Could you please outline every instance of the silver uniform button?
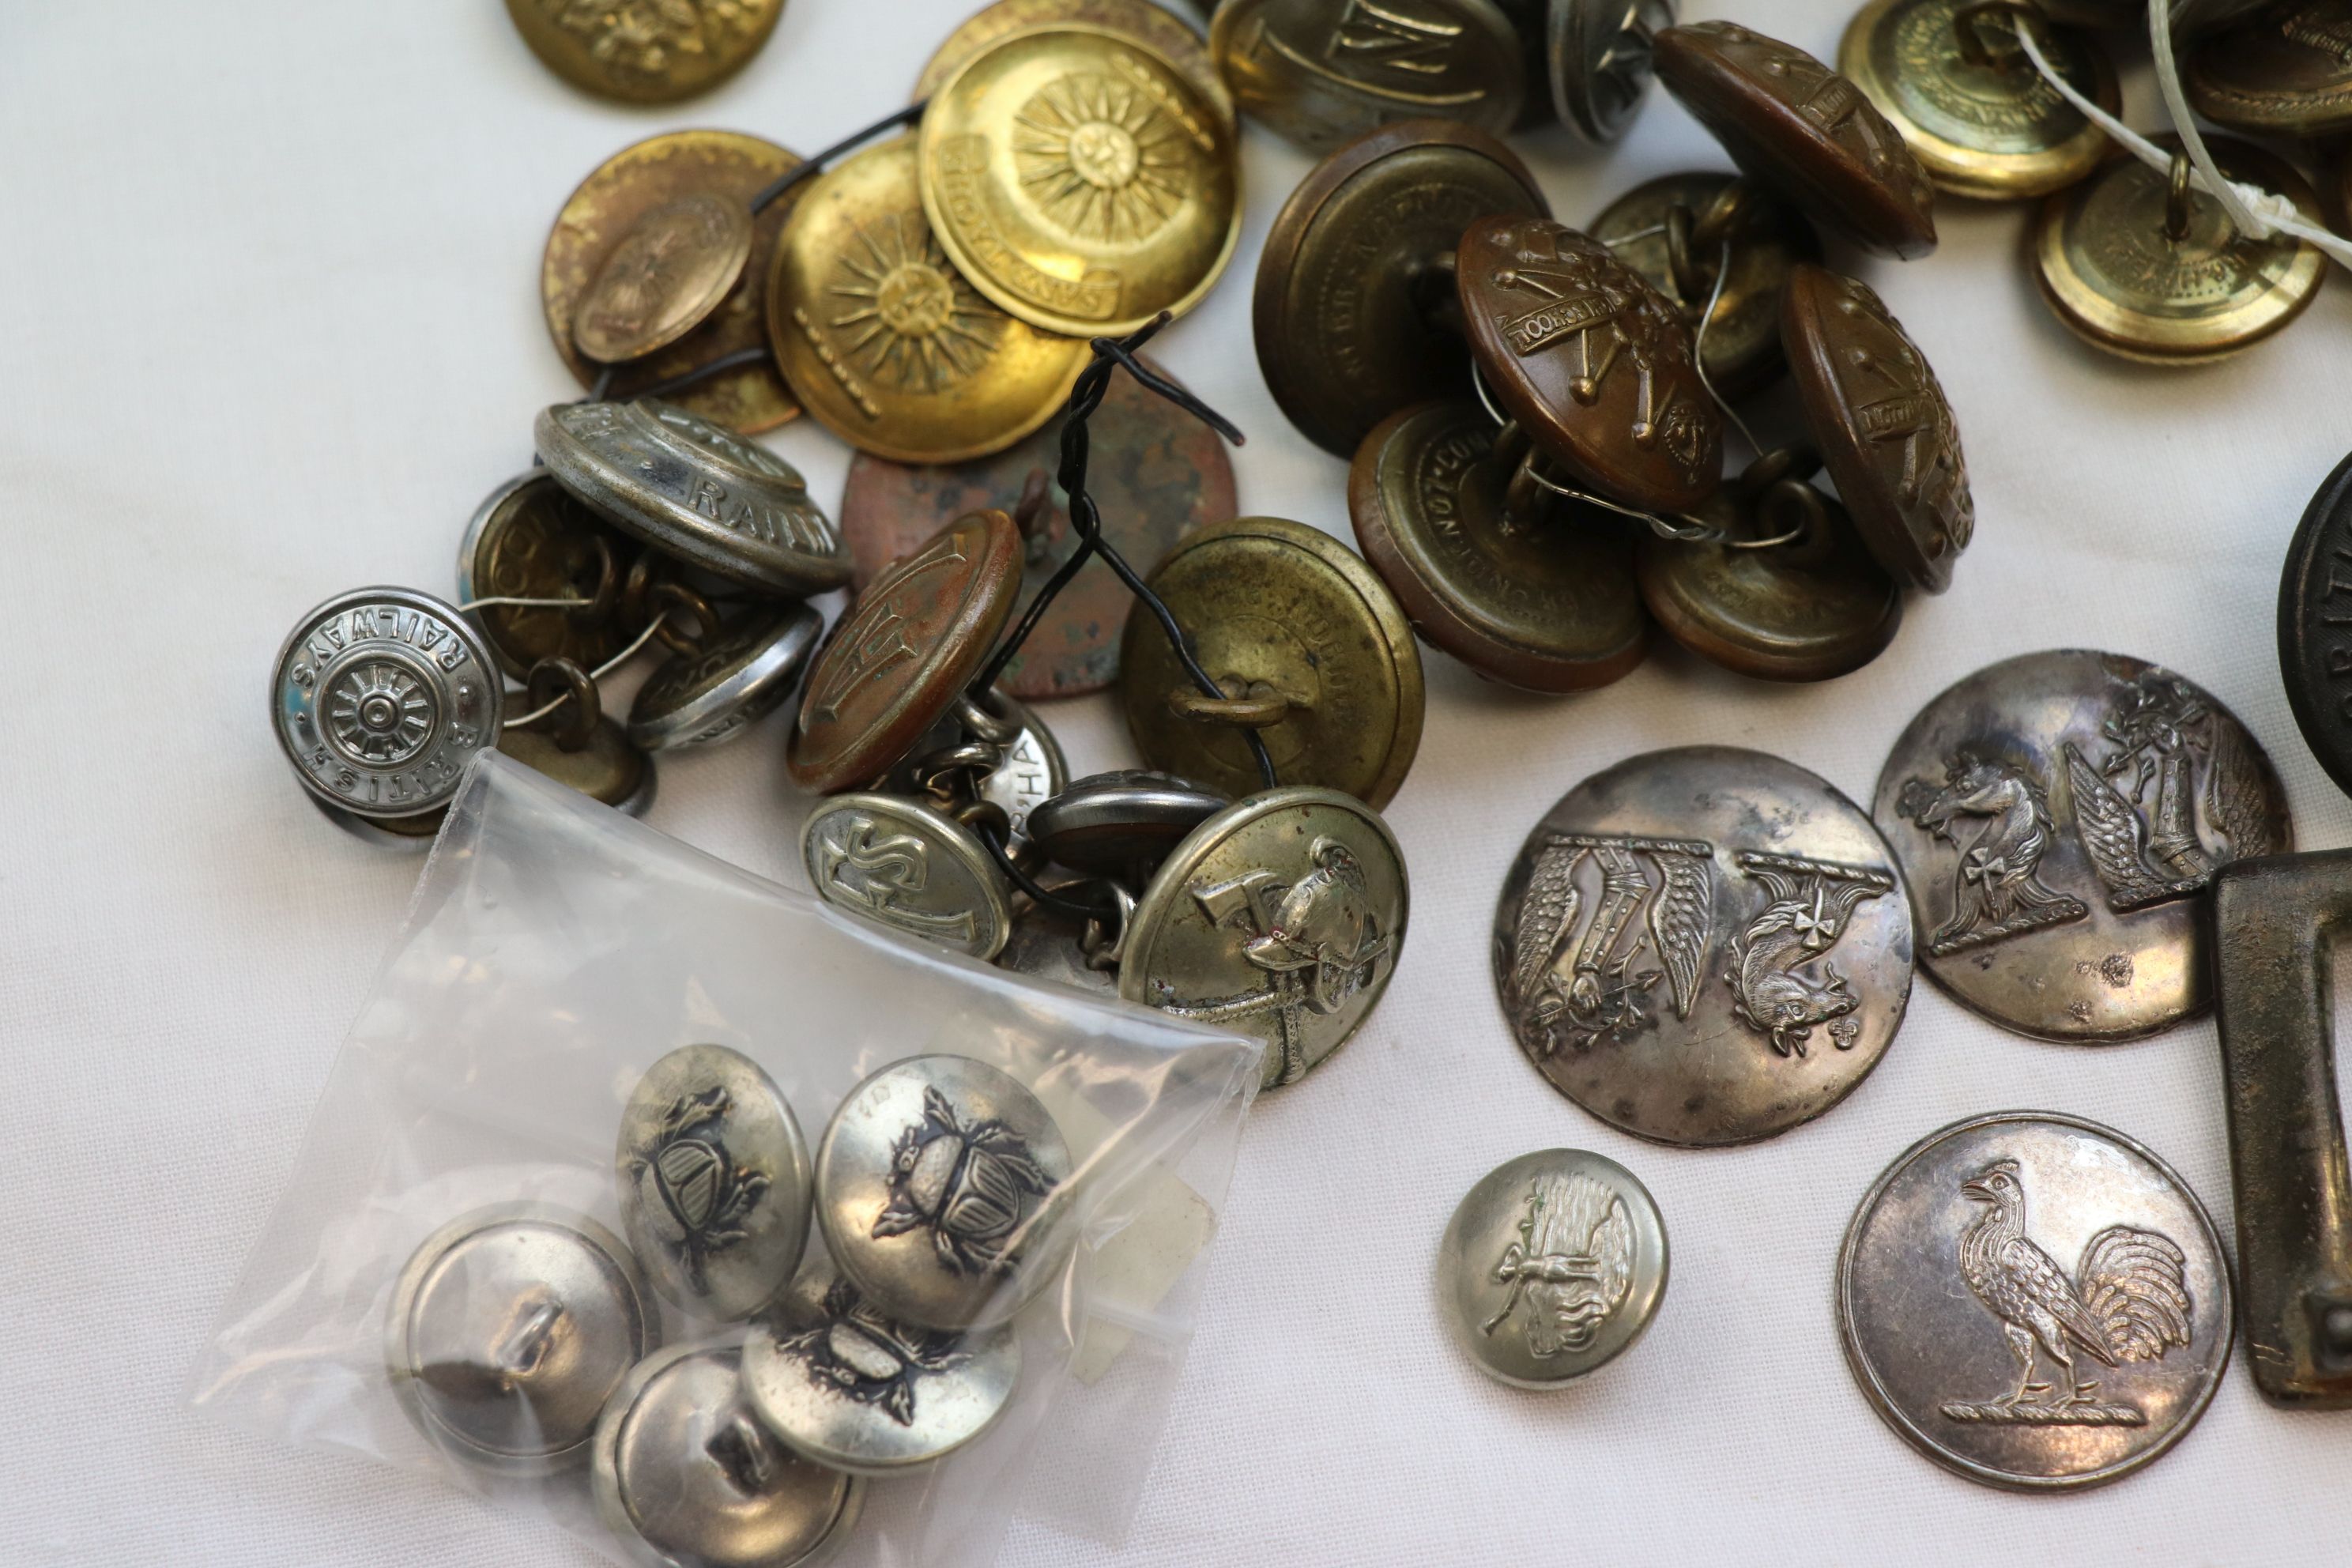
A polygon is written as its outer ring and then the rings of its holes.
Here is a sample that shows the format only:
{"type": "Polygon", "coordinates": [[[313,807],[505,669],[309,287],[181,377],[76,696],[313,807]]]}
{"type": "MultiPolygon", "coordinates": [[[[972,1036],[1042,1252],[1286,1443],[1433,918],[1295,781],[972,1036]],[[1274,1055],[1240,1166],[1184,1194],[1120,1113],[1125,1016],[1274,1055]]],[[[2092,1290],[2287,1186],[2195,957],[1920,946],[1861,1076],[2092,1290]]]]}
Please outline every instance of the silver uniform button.
{"type": "Polygon", "coordinates": [[[832,1260],[880,1312],[915,1324],[957,1331],[1003,1322],[1048,1281],[1074,1243],[1069,1186],[1073,1168],[1066,1142],[1045,1107],[1018,1080],[985,1063],[958,1055],[911,1058],[877,1071],[844,1099],[820,1141],[815,1162],[818,1223],[832,1260]]]}
{"type": "Polygon", "coordinates": [[[557,405],[541,411],[533,426],[537,451],[558,483],[646,543],[743,585],[790,597],[820,593],[847,584],[851,565],[845,545],[795,468],[757,444],[670,403],[644,400],[557,405]]]}
{"type": "Polygon", "coordinates": [[[599,1517],[621,1542],[651,1568],[810,1568],[833,1555],[852,1527],[863,1501],[864,1481],[790,1453],[755,1419],[742,1397],[740,1349],[706,1342],[665,1350],[638,1363],[607,1404],[595,1429],[591,1480],[599,1517]]]}
{"type": "Polygon", "coordinates": [[[893,1320],[870,1303],[822,1258],[812,1260],[774,1310],[755,1325],[742,1350],[742,1383],[745,1400],[772,1433],[806,1458],[844,1470],[877,1476],[899,1474],[929,1464],[972,1441],[1001,1415],[1019,1378],[1019,1341],[1009,1325],[960,1332],[919,1328],[893,1320]]]}
{"type": "Polygon", "coordinates": [[[1001,869],[977,836],[955,819],[920,801],[878,794],[847,794],[822,800],[804,823],[802,839],[803,864],[813,889],[825,901],[873,922],[987,960],[1002,950],[1011,927],[1011,915],[1001,869]]]}
{"type": "Polygon", "coordinates": [[[418,1428],[441,1450],[473,1467],[508,1475],[545,1475],[585,1462],[599,1412],[631,1368],[660,1342],[659,1310],[632,1257],[617,1237],[583,1215],[535,1203],[497,1205],[465,1215],[434,1234],[413,1255],[396,1283],[386,1323],[386,1361],[394,1391],[418,1428]]]}
{"type": "Polygon", "coordinates": [[[2018,1111],[1979,1116],[1937,1131],[1898,1157],[1863,1199],[1847,1231],[1838,1263],[1838,1314],[1848,1363],[1879,1415],[1927,1457],[1975,1481],[2018,1490],[2071,1489],[2112,1480],[2153,1460],[2179,1439],[2202,1414],[2223,1373],[2231,1349],[2232,1310],[2228,1263],[2207,1212],[2179,1175],[2147,1149],[2113,1130],[2067,1115],[2018,1111]]]}
{"type": "Polygon", "coordinates": [[[776,1297],[799,1266],[810,1225],[811,1163],[800,1127],[782,1090],[754,1060],[724,1046],[695,1045],[674,1049],[655,1062],[639,1080],[624,1109],[614,1157],[618,1194],[627,1238],[655,1288],[665,1299],[698,1317],[719,1321],[747,1320],[776,1297]]]}
{"type": "Polygon", "coordinates": [[[1479,1181],[1456,1207],[1440,1247],[1436,1282],[1441,1306],[1456,1340],[1483,1373],[1516,1386],[1544,1389],[1583,1376],[1631,1348],[1647,1328],[1664,1295],[1670,1268],[1667,1238],[1660,1213],[1642,1183],[1618,1163],[1586,1151],[1557,1149],[1528,1153],[1500,1165],[1479,1181]]]}
{"type": "Polygon", "coordinates": [[[497,744],[502,717],[503,680],[477,629],[453,606],[429,595],[392,587],[372,587],[337,595],[306,615],[285,641],[272,668],[271,730],[311,795],[359,817],[382,818],[418,816],[446,805],[474,755],[497,744]]]}
{"type": "Polygon", "coordinates": [[[823,616],[803,604],[773,612],[756,612],[694,658],[677,656],[663,665],[641,686],[631,708],[626,731],[631,742],[648,752],[709,744],[733,738],[751,723],[779,707],[794,689],[823,632],[823,616]]]}
{"type": "Polygon", "coordinates": [[[1077,870],[1144,881],[1191,831],[1229,804],[1225,796],[1165,773],[1139,770],[1124,770],[1094,774],[1076,782],[1034,807],[1028,817],[1031,837],[1047,860],[1077,870]]]}
{"type": "Polygon", "coordinates": [[[891,773],[882,788],[892,793],[920,795],[930,789],[938,769],[970,750],[992,749],[996,759],[983,768],[958,770],[965,779],[977,775],[976,798],[1003,811],[1008,827],[1007,852],[1025,863],[1033,840],[1028,821],[1035,807],[1062,792],[1068,784],[1066,757],[1052,730],[1029,707],[997,689],[991,691],[985,705],[960,699],[891,773]]]}

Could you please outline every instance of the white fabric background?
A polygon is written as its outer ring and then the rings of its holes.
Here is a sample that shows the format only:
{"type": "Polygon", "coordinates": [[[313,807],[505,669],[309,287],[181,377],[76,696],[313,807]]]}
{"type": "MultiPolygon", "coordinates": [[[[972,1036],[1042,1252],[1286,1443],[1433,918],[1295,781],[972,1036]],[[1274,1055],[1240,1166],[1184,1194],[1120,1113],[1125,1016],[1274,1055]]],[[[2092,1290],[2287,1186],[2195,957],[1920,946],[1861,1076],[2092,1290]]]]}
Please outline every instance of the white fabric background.
{"type": "MultiPolygon", "coordinates": [[[[289,777],[263,722],[265,666],[293,617],[332,591],[387,580],[447,593],[457,531],[480,496],[526,460],[532,411],[573,392],[541,329],[534,285],[546,224],[576,179],[624,142],[677,125],[739,126],[808,151],[897,102],[967,0],[795,0],[765,53],[731,86],[682,109],[636,113],[574,95],[533,61],[493,1],[16,4],[0,53],[0,1563],[587,1563],[578,1542],[435,1483],[245,1439],[181,1408],[187,1369],[295,1153],[306,1115],[416,873],[327,827],[289,777]]],[[[1827,1119],[1755,1149],[1678,1153],[1622,1138],[1550,1092],[1508,1042],[1486,979],[1486,937],[1502,870],[1543,807],[1585,773],[1637,750],[1705,740],[1774,750],[1867,800],[1885,748],[1910,713],[1953,678],[2000,656],[2066,643],[2168,661],[2232,703],[2278,761],[2307,847],[2352,842],[2352,809],[2307,757],[2280,693],[2271,626],[2280,553],[2308,494],[2352,441],[2352,289],[2341,277],[2284,339],[2223,367],[2161,374],[2092,355],[2049,320],[2020,263],[2023,211],[1948,202],[1932,258],[1859,264],[1928,351],[1961,417],[1981,522],[1950,595],[1916,604],[1895,647],[1864,672],[1821,689],[1773,689],[1668,651],[1607,692],[1559,702],[1507,695],[1431,655],[1427,739],[1390,816],[1410,856],[1417,908],[1402,967],[1381,1010],[1342,1057],[1253,1116],[1201,1331],[1139,1521],[1120,1544],[1016,1528],[1005,1560],[1038,1563],[1612,1562],[2340,1562],[2352,1417],[2273,1412],[2236,1365],[2200,1428],[2149,1472],[2094,1495],[2024,1500],[1978,1489],[1927,1464],[1878,1423],[1842,1365],[1829,1302],[1834,1247],[1854,1201],[1891,1156],[1946,1121],[1998,1107],[2052,1106],[2114,1122],[2178,1164],[2229,1231],[2226,1145],[2211,1024],[2099,1052],[2009,1038],[1919,984],[1906,1026],[1873,1079],[1827,1119]],[[1487,1384],[1444,1341],[1427,1276],[1455,1197],[1503,1158],[1563,1142],[1605,1152],[1644,1177],[1672,1226],[1675,1281],[1652,1335],[1587,1387],[1533,1396],[1487,1384]]],[[[1307,160],[1252,130],[1244,245],[1222,289],[1155,352],[1253,437],[1236,458],[1243,505],[1346,532],[1342,466],[1294,437],[1266,397],[1250,345],[1247,300],[1260,237],[1307,160]]],[[[772,723],[737,746],[665,765],[655,825],[759,870],[785,877],[798,816],[772,723]]],[[[1619,150],[1587,158],[1555,130],[1521,142],[1571,222],[1645,175],[1722,160],[1679,108],[1658,97],[1619,150]]],[[[1740,18],[1828,55],[1844,22],[1844,0],[1756,0],[1740,18]]],[[[1050,711],[1080,769],[1123,762],[1125,737],[1098,699],[1050,711]]],[[[846,452],[804,425],[775,444],[836,496],[846,452]]]]}

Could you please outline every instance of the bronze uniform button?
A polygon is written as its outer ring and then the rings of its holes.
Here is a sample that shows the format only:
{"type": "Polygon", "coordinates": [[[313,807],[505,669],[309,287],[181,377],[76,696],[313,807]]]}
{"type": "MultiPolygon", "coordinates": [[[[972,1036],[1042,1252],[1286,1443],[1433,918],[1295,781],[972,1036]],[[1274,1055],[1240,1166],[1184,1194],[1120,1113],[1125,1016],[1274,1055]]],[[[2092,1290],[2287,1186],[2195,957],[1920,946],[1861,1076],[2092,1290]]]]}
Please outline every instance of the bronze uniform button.
{"type": "Polygon", "coordinates": [[[1372,426],[1395,410],[1433,398],[1469,395],[1468,356],[1456,324],[1453,268],[1460,237],[1474,220],[1497,214],[1549,215],[1549,205],[1525,163],[1498,140],[1464,124],[1414,120],[1380,128],[1341,147],[1318,164],[1286,201],[1268,234],[1256,275],[1252,321],[1259,363],[1277,405],[1299,430],[1326,450],[1350,458],[1372,426]]]}
{"type": "Polygon", "coordinates": [[[1652,38],[1675,22],[1674,0],[1551,0],[1547,19],[1545,48],[1549,96],[1561,121],[1591,143],[1606,144],[1622,138],[1637,112],[1653,76],[1652,38]]]}
{"type": "Polygon", "coordinates": [[[811,669],[787,752],[788,771],[803,788],[826,795],[855,787],[878,778],[925,734],[975,677],[1013,614],[1020,576],[1020,538],[1012,519],[1001,511],[979,511],[959,520],[874,581],[842,618],[811,669]]]}
{"type": "Polygon", "coordinates": [[[1658,79],[1719,141],[1744,173],[1790,197],[1818,222],[1873,251],[1908,259],[1925,256],[1936,247],[1932,184],[1898,132],[1853,83],[1802,50],[1727,22],[1705,22],[1666,28],[1654,41],[1658,79]]]}
{"type": "MultiPolygon", "coordinates": [[[[2302,313],[2325,280],[2326,258],[2316,247],[2285,234],[2257,241],[2238,233],[2215,198],[2189,187],[2183,158],[2171,180],[2131,158],[2118,156],[2091,180],[2045,200],[2032,240],[2037,276],[2044,300],[2067,327],[2094,346],[2144,363],[2189,365],[2223,358],[2272,336],[2302,313]]],[[[2316,195],[2289,166],[2263,149],[2228,138],[2208,137],[2206,144],[2224,176],[2285,195],[2310,221],[2319,222],[2316,195]]],[[[2174,148],[2172,137],[2156,137],[2158,146],[2174,148]]]]}
{"type": "MultiPolygon", "coordinates": [[[[2108,146],[2106,135],[2046,82],[2016,41],[2017,14],[1963,0],[1873,0],[1851,22],[1839,50],[1839,68],[1898,130],[1937,188],[1956,195],[1994,200],[2035,196],[2073,184],[2095,170],[2108,146]]],[[[2111,114],[2120,112],[2120,96],[2114,70],[2102,46],[2086,33],[2034,23],[2038,42],[2069,83],[2111,114]]]]}
{"type": "Polygon", "coordinates": [[[2279,592],[2276,629],[2281,677],[2296,722],[2315,759],[2339,788],[2352,795],[2352,458],[2348,458],[2330,474],[2312,498],[2288,548],[2279,592]]]}
{"type": "MultiPolygon", "coordinates": [[[[541,282],[544,315],[555,347],[583,389],[593,388],[603,370],[576,341],[581,309],[619,250],[652,237],[643,226],[654,214],[686,201],[714,200],[748,213],[751,198],[802,161],[788,150],[759,138],[728,132],[697,130],[663,133],[623,149],[589,174],[565,202],[545,243],[541,282]]],[[[608,395],[625,401],[652,384],[767,342],[764,301],[770,258],[799,196],[790,192],[752,218],[748,258],[718,303],[677,338],[615,369],[608,395]]],[[[774,364],[762,361],[719,374],[677,395],[673,401],[706,418],[747,434],[771,428],[797,416],[799,406],[774,364]]],[[[668,264],[656,255],[648,258],[656,276],[668,264]]]]}
{"type": "MultiPolygon", "coordinates": [[[[1176,547],[1148,582],[1187,633],[1198,661],[1227,695],[1225,720],[1256,720],[1283,785],[1315,785],[1344,792],[1377,808],[1393,797],[1414,757],[1423,729],[1424,693],[1420,658],[1410,623],[1379,577],[1340,542],[1313,528],[1286,520],[1246,516],[1201,531],[1176,547]]],[[[1187,716],[1201,708],[1195,688],[1168,646],[1158,620],[1139,603],[1128,617],[1121,651],[1121,700],[1130,731],[1148,766],[1237,797],[1265,788],[1251,751],[1232,721],[1187,716]]]]}
{"type": "Polygon", "coordinates": [[[1486,676],[1512,686],[1546,692],[1573,692],[1602,687],[1632,671],[1648,650],[1649,625],[1634,579],[1632,522],[1561,499],[1556,510],[1568,515],[1506,516],[1504,500],[1514,458],[1496,452],[1494,423],[1474,401],[1426,405],[1391,416],[1368,437],[1351,470],[1348,500],[1363,556],[1397,596],[1422,637],[1486,676]]]}
{"type": "Polygon", "coordinates": [[[2300,0],[2265,11],[2205,38],[2185,58],[2184,82],[2191,102],[2200,113],[2220,124],[2249,132],[2315,137],[2352,128],[2352,6],[2344,0],[2300,0]]]}
{"type": "Polygon", "coordinates": [[[1229,131],[1236,124],[1234,103],[1199,31],[1151,0],[997,0],[966,19],[941,43],[923,67],[911,100],[929,100],[966,60],[1010,34],[1034,27],[1076,22],[1130,37],[1166,58],[1217,112],[1229,131]]]}
{"type": "Polygon", "coordinates": [[[1528,84],[1523,48],[1512,22],[1491,0],[1382,0],[1377,5],[1332,4],[1330,0],[1227,0],[1218,5],[1210,30],[1210,47],[1236,102],[1249,116],[1309,152],[1324,153],[1383,124],[1438,115],[1494,134],[1508,132],[1518,119],[1528,84]]]}
{"type": "Polygon", "coordinates": [[[765,45],[784,8],[785,0],[666,0],[651,5],[582,5],[573,0],[506,0],[509,15],[530,48],[550,69],[585,92],[634,104],[672,104],[709,89],[738,72],[765,45]]]}
{"type": "Polygon", "coordinates": [[[670,344],[709,318],[740,278],[752,244],[752,216],[747,205],[695,191],[652,210],[614,247],[576,307],[573,323],[574,343],[586,357],[603,363],[626,363],[670,344]]]}
{"type": "Polygon", "coordinates": [[[1932,593],[1948,587],[1955,563],[1973,536],[1974,510],[1956,422],[1933,370],[1875,293],[1864,284],[1807,263],[1794,269],[1783,301],[1783,344],[1803,403],[1807,423],[1845,505],[1873,556],[1899,580],[1932,593]]]}
{"type": "Polygon", "coordinates": [[[1697,505],[1720,481],[1722,419],[1696,369],[1688,331],[1672,303],[1605,247],[1549,219],[1493,216],[1474,223],[1463,237],[1455,269],[1462,312],[1478,370],[1541,454],[1601,496],[1653,512],[1677,512],[1697,505]]]}
{"type": "Polygon", "coordinates": [[[1588,231],[1674,303],[1693,335],[1700,364],[1718,395],[1737,401],[1777,380],[1783,367],[1780,329],[1780,300],[1790,270],[1799,262],[1821,259],[1820,241],[1803,215],[1755,183],[1714,172],[1664,175],[1635,188],[1606,207],[1588,231]]]}

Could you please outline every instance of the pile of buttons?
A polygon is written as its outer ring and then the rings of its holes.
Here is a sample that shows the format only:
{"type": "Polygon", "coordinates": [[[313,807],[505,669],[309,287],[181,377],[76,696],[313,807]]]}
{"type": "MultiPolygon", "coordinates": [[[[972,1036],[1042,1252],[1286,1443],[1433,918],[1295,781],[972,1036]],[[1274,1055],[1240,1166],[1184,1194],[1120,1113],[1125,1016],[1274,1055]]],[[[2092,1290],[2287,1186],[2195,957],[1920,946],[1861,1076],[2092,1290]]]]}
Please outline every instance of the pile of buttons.
{"type": "Polygon", "coordinates": [[[915,1474],[987,1431],[1012,1398],[1022,1363],[1012,1319],[1058,1271],[1074,1240],[1072,1155],[1051,1114],[1021,1083],[986,1063],[959,1056],[919,1056],[880,1069],[853,1089],[835,1112],[812,1158],[790,1103],[755,1062],[727,1047],[698,1044],[669,1052],[647,1069],[623,1110],[614,1173],[626,1241],[584,1215],[526,1202],[495,1205],[457,1216],[420,1245],[399,1277],[386,1327],[391,1385],[417,1429],[446,1456],[485,1473],[542,1478],[585,1470],[599,1517],[646,1562],[773,1568],[810,1563],[839,1545],[857,1517],[866,1479],[915,1474]],[[690,1324],[683,1341],[664,1327],[665,1306],[690,1324]],[[824,1253],[803,1258],[814,1221],[824,1253]]]}

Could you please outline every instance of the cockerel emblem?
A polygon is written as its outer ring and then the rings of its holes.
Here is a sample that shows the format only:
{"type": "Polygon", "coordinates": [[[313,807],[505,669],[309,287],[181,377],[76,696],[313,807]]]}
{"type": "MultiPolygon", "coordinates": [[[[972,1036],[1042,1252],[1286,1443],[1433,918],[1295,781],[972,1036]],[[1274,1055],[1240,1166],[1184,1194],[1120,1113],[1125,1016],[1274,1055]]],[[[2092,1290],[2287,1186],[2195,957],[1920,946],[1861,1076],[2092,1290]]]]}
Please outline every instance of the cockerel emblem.
{"type": "Polygon", "coordinates": [[[2000,1158],[1960,1184],[1959,1192],[1985,1211],[1961,1235],[1958,1250],[1959,1272],[1979,1300],[1998,1321],[2017,1366],[2018,1387],[1993,1401],[1945,1403],[1940,1413],[1952,1421],[2007,1425],[2137,1426],[2147,1424],[2144,1410],[2098,1394],[2098,1384],[2082,1375],[2076,1357],[2084,1353],[2108,1368],[2157,1360],[2190,1343],[2192,1304],[2186,1284],[2181,1247],[2161,1234],[2118,1225],[2100,1230],[2086,1244],[2073,1279],[2026,1234],[2026,1200],[2019,1162],[2000,1158]],[[2045,1360],[2053,1370],[2050,1380],[2035,1381],[2035,1368],[2045,1360]]]}
{"type": "Polygon", "coordinates": [[[1522,1045],[1538,1058],[1549,1058],[1564,1047],[1580,1051],[1630,1038],[1656,1019],[1654,993],[1663,980],[1676,1017],[1688,1018],[1700,982],[1713,924],[1712,845],[1704,841],[1554,833],[1547,837],[1524,896],[1511,957],[1511,1007],[1522,1045]],[[1599,874],[1589,919],[1585,915],[1589,863],[1599,874]]]}
{"type": "Polygon", "coordinates": [[[1766,1036],[1777,1055],[1804,1057],[1814,1027],[1823,1026],[1839,1050],[1852,1048],[1860,1032],[1860,997],[1827,958],[1841,937],[1856,908],[1894,889],[1893,877],[1882,870],[1781,855],[1737,850],[1734,864],[1768,889],[1768,904],[1728,944],[1729,964],[1726,978],[1733,992],[1735,1016],[1766,1036]]]}

